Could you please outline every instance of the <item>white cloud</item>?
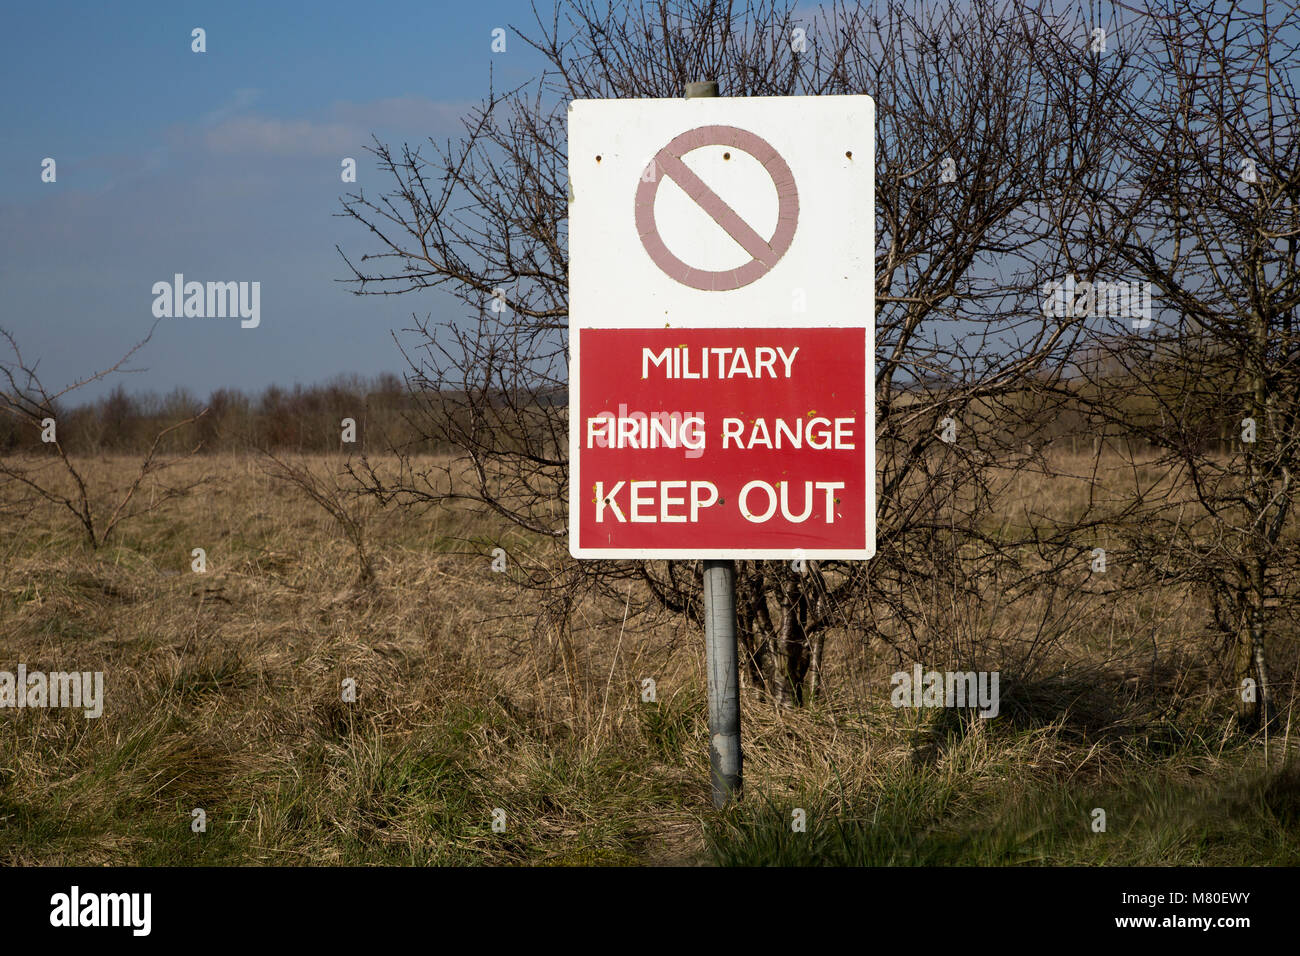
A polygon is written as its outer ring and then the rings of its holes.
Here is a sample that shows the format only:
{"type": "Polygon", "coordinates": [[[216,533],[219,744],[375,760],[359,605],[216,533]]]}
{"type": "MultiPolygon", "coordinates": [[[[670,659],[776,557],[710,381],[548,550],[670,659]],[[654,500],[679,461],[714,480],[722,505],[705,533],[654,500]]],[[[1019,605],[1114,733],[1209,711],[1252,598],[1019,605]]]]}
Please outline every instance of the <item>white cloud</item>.
{"type": "Polygon", "coordinates": [[[202,132],[197,139],[211,152],[252,155],[292,156],[296,155],[311,156],[334,155],[356,147],[365,135],[358,127],[341,123],[319,123],[308,120],[286,120],[264,117],[242,116],[227,119],[202,132]]]}
{"type": "Polygon", "coordinates": [[[231,116],[244,112],[260,97],[261,91],[253,88],[243,88],[236,90],[229,101],[206,114],[200,120],[201,125],[209,126],[217,123],[231,116]]]}
{"type": "Polygon", "coordinates": [[[365,103],[338,101],[331,106],[330,113],[336,120],[372,128],[419,128],[434,136],[460,130],[460,118],[474,105],[468,102],[435,101],[415,95],[381,99],[365,103]]]}
{"type": "Polygon", "coordinates": [[[416,96],[391,97],[362,103],[338,101],[329,108],[325,119],[286,119],[245,113],[244,109],[258,97],[256,90],[240,90],[230,102],[206,115],[198,125],[173,130],[171,137],[175,146],[202,149],[211,153],[282,157],[300,156],[309,157],[337,156],[369,145],[371,133],[399,132],[407,138],[440,137],[460,131],[460,118],[471,104],[430,100],[416,96]]]}

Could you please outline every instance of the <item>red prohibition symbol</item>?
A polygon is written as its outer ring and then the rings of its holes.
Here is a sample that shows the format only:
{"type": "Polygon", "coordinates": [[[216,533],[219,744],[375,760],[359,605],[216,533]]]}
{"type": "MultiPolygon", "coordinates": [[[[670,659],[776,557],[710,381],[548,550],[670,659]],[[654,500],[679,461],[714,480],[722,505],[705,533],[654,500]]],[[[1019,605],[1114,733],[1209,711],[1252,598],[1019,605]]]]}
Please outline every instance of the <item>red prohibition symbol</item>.
{"type": "Polygon", "coordinates": [[[715,125],[696,128],[674,138],[651,159],[653,179],[643,178],[635,194],[635,224],[642,243],[648,255],[669,277],[689,287],[706,291],[731,291],[752,283],[771,270],[791,246],[796,229],[799,209],[797,188],[789,166],[771,145],[753,133],[730,126],[715,125]],[[702,270],[688,265],[668,250],[658,230],[653,207],[663,176],[668,176],[753,258],[747,264],[734,269],[721,271],[702,270]],[[709,146],[724,146],[744,151],[760,162],[772,179],[778,194],[778,219],[773,237],[765,239],[684,163],[680,157],[692,150],[709,146]]]}

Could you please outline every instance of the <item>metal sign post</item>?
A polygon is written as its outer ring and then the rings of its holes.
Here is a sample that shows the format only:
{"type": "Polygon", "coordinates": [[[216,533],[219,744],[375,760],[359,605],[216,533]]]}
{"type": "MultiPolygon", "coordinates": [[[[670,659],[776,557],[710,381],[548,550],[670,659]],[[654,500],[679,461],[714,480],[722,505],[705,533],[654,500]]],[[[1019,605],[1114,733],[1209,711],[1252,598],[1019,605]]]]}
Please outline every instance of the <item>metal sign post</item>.
{"type": "MultiPolygon", "coordinates": [[[[707,677],[708,716],[711,788],[714,807],[721,809],[731,800],[741,797],[743,782],[743,755],[740,736],[739,673],[735,602],[735,565],[733,560],[704,560],[702,573],[707,677]]],[[[718,97],[717,81],[687,83],[685,98],[718,97]]]]}
{"type": "Polygon", "coordinates": [[[705,617],[705,631],[712,795],[715,807],[722,808],[729,800],[740,796],[743,782],[743,759],[740,736],[738,645],[736,630],[735,591],[735,566],[732,560],[704,560],[703,565],[703,598],[705,617]]]}

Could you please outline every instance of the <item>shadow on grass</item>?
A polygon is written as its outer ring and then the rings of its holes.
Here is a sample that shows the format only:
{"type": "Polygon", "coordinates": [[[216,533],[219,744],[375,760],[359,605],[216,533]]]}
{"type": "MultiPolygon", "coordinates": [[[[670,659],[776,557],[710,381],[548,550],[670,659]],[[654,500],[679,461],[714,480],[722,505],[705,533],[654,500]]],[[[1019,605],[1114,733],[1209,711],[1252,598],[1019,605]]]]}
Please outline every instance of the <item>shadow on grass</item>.
{"type": "Polygon", "coordinates": [[[1100,671],[1047,677],[1025,677],[1007,672],[1000,673],[997,717],[981,718],[975,708],[941,707],[926,711],[927,717],[912,734],[913,758],[920,765],[934,765],[947,753],[959,747],[976,728],[1002,740],[1048,730],[1062,744],[1118,746],[1149,759],[1162,759],[1194,748],[1207,749],[1207,734],[1215,737],[1222,726],[1208,724],[1209,715],[1176,721],[1159,714],[1156,699],[1137,699],[1130,685],[1109,674],[1100,671]]]}

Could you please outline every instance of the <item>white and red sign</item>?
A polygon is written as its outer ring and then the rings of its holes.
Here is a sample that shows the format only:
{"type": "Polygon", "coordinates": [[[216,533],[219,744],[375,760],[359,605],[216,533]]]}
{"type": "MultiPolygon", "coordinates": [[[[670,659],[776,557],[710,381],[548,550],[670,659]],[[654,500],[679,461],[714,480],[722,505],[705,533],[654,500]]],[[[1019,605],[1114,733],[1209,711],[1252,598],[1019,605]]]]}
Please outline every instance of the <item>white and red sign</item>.
{"type": "Polygon", "coordinates": [[[578,558],[870,558],[874,552],[874,105],[867,96],[575,101],[570,108],[570,551],[578,558]]]}

